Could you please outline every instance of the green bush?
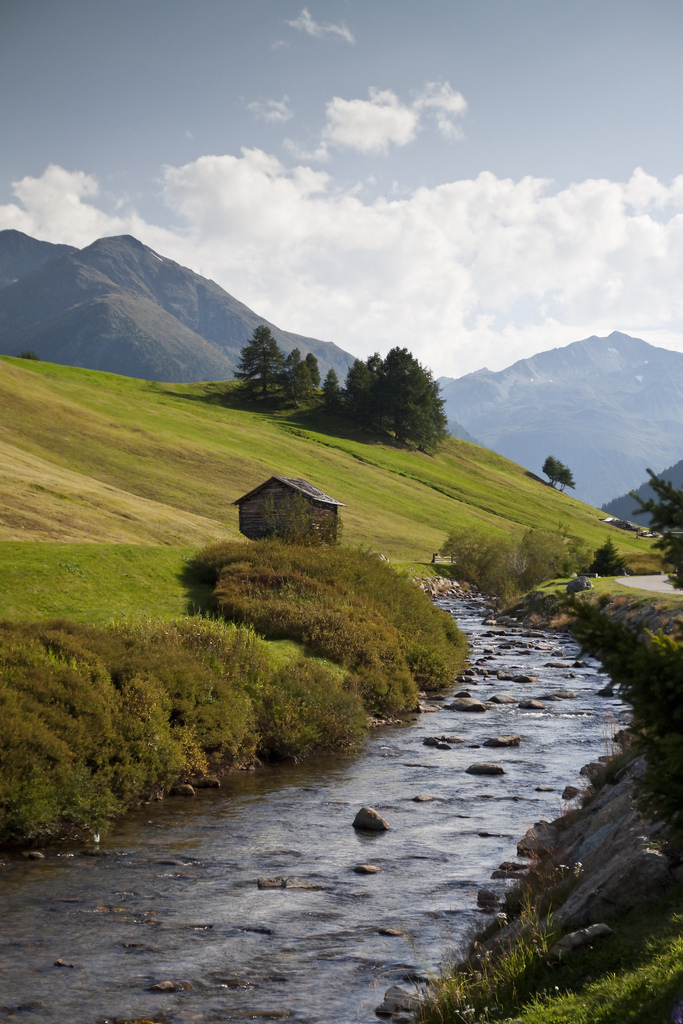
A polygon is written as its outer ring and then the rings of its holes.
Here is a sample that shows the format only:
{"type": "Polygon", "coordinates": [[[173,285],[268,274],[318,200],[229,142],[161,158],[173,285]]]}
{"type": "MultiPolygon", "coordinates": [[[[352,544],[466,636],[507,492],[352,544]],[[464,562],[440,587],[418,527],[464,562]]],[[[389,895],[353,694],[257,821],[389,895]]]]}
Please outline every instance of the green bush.
{"type": "Polygon", "coordinates": [[[376,557],[351,549],[292,545],[271,539],[252,543],[234,542],[211,545],[198,555],[192,567],[200,579],[214,585],[214,607],[229,620],[250,624],[269,638],[298,640],[317,655],[334,661],[351,672],[359,692],[369,707],[400,711],[415,704],[418,687],[435,689],[450,682],[463,664],[467,643],[449,615],[434,608],[419,588],[376,557]]]}
{"type": "Polygon", "coordinates": [[[108,820],[132,801],[179,778],[188,779],[212,766],[238,764],[260,757],[302,756],[317,747],[348,744],[361,736],[365,719],[361,698],[352,679],[346,687],[336,671],[302,658],[284,670],[272,662],[267,645],[248,627],[190,617],[173,623],[141,619],[104,629],[57,620],[42,624],[0,622],[0,841],[11,842],[50,837],[69,827],[102,831],[108,820]]]}
{"type": "Polygon", "coordinates": [[[454,528],[442,548],[443,554],[451,556],[454,576],[473,584],[485,593],[495,595],[505,602],[549,579],[569,575],[586,565],[590,557],[590,549],[577,538],[567,536],[561,532],[554,533],[535,529],[527,531],[520,540],[493,537],[463,528],[454,528]]]}

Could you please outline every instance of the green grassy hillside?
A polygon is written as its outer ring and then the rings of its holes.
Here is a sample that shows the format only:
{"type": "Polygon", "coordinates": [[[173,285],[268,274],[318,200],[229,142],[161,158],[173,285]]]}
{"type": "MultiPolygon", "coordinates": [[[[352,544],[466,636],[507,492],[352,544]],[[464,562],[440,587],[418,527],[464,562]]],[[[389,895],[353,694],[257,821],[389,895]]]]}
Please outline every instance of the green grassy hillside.
{"type": "Polygon", "coordinates": [[[3,357],[0,362],[0,541],[46,541],[193,546],[212,540],[238,538],[237,512],[231,502],[272,474],[303,477],[348,505],[343,514],[345,543],[377,549],[393,560],[427,561],[453,526],[463,526],[499,535],[520,535],[530,527],[568,532],[598,547],[610,533],[632,563],[649,548],[647,542],[599,523],[601,513],[554,489],[523,468],[486,449],[452,438],[434,457],[394,445],[389,440],[360,432],[343,420],[333,421],[318,411],[264,410],[245,404],[232,384],[162,384],[53,364],[3,357]]]}

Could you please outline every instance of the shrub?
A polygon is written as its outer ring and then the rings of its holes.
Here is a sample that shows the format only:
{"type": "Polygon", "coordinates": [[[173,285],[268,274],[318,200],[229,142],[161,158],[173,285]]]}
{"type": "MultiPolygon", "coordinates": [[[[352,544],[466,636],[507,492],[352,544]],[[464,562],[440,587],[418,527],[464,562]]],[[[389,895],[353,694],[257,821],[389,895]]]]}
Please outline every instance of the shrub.
{"type": "Polygon", "coordinates": [[[102,831],[109,818],[152,789],[206,771],[211,764],[234,764],[262,757],[300,756],[317,747],[347,744],[359,737],[365,718],[359,693],[353,681],[345,688],[336,671],[303,658],[285,671],[272,663],[266,646],[249,627],[194,618],[171,623],[141,619],[104,629],[57,620],[43,624],[0,622],[0,841],[9,842],[50,837],[69,827],[102,831]]]}
{"type": "Polygon", "coordinates": [[[198,555],[193,566],[199,578],[214,585],[214,606],[225,618],[250,625],[270,638],[298,640],[318,656],[330,659],[349,670],[368,707],[400,710],[414,705],[418,687],[437,688],[449,682],[464,663],[466,642],[449,615],[434,608],[419,588],[377,558],[349,549],[286,544],[273,539],[249,544],[238,542],[211,545],[198,555]]]}
{"type": "Polygon", "coordinates": [[[505,601],[510,601],[521,592],[525,592],[547,579],[569,575],[587,563],[590,551],[579,539],[566,536],[560,532],[554,533],[534,529],[526,532],[519,541],[513,539],[480,534],[464,528],[455,528],[449,535],[442,549],[444,554],[451,555],[455,576],[475,585],[485,593],[495,595],[505,601]]]}

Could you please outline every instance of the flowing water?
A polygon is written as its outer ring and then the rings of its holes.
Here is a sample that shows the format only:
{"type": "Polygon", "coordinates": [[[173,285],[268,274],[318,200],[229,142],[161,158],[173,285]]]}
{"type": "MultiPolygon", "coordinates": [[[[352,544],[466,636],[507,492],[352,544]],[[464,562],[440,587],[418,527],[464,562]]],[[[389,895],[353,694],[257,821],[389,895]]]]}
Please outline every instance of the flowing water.
{"type": "Polygon", "coordinates": [[[99,846],[100,856],[86,856],[81,849],[48,850],[42,862],[6,856],[0,874],[0,1020],[18,1013],[27,1022],[86,1024],[143,1019],[173,1024],[287,1017],[296,1022],[336,1024],[377,1020],[373,1012],[389,984],[418,985],[445,963],[472,928],[488,920],[476,907],[477,889],[505,887],[489,877],[501,861],[515,859],[517,840],[534,821],[559,815],[563,786],[579,782],[579,767],[605,753],[608,718],[619,720],[627,711],[617,699],[596,695],[608,680],[589,658],[586,667],[573,667],[579,649],[567,635],[485,627],[483,603],[443,601],[470,639],[473,665],[484,657],[487,670],[539,676],[536,683],[520,683],[473,677],[472,695],[485,700],[496,692],[534,698],[554,688],[571,689],[577,697],[547,704],[544,711],[523,711],[515,704],[493,706],[485,713],[460,713],[440,708],[404,726],[375,730],[359,751],[230,775],[220,791],[199,791],[195,799],[173,798],[128,814],[99,846]],[[375,806],[392,828],[377,835],[355,832],[351,821],[361,805],[375,806]],[[486,737],[515,732],[522,738],[518,748],[476,749],[486,737]],[[505,775],[481,778],[464,772],[472,762],[492,760],[505,767],[505,775]],[[257,878],[296,877],[312,888],[258,889],[257,878]],[[423,745],[426,736],[459,736],[466,741],[441,750],[423,745]],[[176,992],[150,992],[150,986],[167,980],[186,987],[176,992]],[[382,870],[369,876],[353,873],[358,863],[372,863],[382,870]],[[420,793],[434,800],[415,802],[420,793]]]}

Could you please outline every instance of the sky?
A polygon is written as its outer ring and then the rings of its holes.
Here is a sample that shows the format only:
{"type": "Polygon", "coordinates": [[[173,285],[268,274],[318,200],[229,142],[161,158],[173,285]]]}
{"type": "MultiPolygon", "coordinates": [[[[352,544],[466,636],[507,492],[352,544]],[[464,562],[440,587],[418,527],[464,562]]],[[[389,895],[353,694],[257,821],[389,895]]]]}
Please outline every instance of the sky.
{"type": "Polygon", "coordinates": [[[437,375],[457,377],[485,366],[495,371],[534,353],[616,330],[683,352],[683,5],[675,0],[324,0],[123,0],[0,0],[0,228],[14,228],[41,239],[84,247],[100,236],[130,233],[162,254],[208,277],[282,329],[331,341],[359,357],[404,345],[437,375]]]}

